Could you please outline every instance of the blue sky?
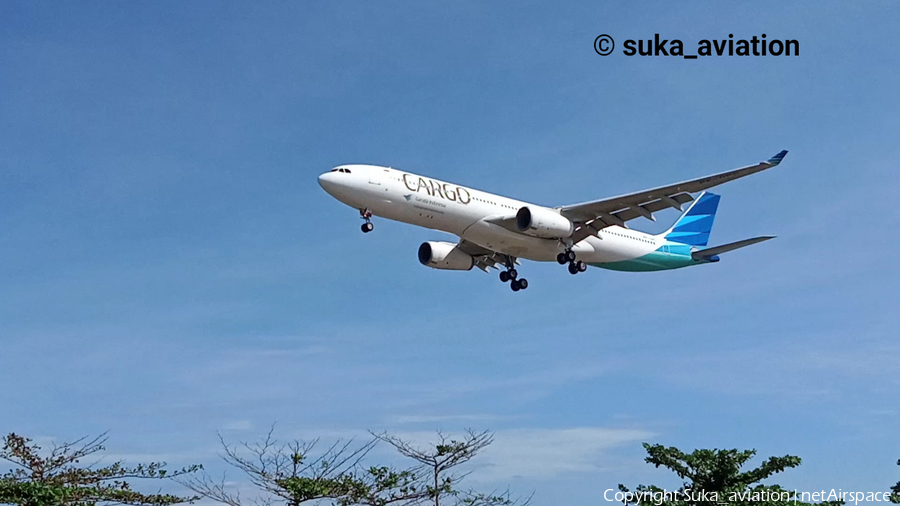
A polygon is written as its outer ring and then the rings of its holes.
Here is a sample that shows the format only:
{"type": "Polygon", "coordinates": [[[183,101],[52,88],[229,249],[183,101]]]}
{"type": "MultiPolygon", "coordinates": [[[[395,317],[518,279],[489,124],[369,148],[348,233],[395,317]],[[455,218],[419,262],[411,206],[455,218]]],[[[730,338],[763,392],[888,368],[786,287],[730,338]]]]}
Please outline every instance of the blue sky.
{"type": "MultiPolygon", "coordinates": [[[[692,448],[757,448],[762,456],[798,454],[805,462],[777,481],[795,489],[883,490],[900,480],[897,313],[900,129],[900,58],[895,50],[900,10],[895,2],[733,3],[405,3],[55,3],[0,3],[0,355],[0,429],[60,440],[110,430],[112,454],[216,465],[217,430],[232,442],[261,436],[274,421],[282,437],[349,436],[371,428],[419,438],[433,430],[493,429],[497,440],[477,461],[477,485],[535,492],[534,504],[595,504],[617,483],[678,486],[669,474],[643,463],[642,441],[692,448]],[[315,176],[340,163],[380,163],[552,206],[638,190],[753,163],[790,149],[780,168],[723,187],[712,244],[772,233],[779,239],[726,255],[719,264],[662,273],[590,272],[573,278],[556,264],[524,264],[530,290],[513,295],[494,275],[434,271],[417,264],[416,249],[423,240],[448,239],[441,233],[377,219],[375,234],[359,234],[357,213],[321,192],[315,176]],[[602,32],[624,39],[679,38],[691,49],[699,39],[760,35],[800,40],[801,56],[793,58],[650,58],[595,55],[591,42],[602,32]]],[[[635,228],[658,231],[676,218],[666,213],[635,228]]]]}

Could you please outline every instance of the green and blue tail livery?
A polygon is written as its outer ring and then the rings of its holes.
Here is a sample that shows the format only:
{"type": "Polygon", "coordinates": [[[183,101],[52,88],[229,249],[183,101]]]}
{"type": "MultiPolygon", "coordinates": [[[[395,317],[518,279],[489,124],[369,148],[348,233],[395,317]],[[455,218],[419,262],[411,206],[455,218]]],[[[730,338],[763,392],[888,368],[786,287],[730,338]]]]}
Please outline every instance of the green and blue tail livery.
{"type": "Polygon", "coordinates": [[[695,246],[707,246],[719,202],[721,196],[708,192],[704,192],[694,201],[690,207],[665,234],[665,240],[695,246]]]}

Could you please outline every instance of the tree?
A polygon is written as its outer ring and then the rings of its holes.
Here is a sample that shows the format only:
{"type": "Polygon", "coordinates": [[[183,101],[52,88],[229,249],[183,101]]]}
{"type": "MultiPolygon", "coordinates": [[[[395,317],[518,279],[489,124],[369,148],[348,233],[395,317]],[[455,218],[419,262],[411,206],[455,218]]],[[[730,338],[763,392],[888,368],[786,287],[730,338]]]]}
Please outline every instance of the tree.
{"type": "MultiPolygon", "coordinates": [[[[900,480],[899,482],[891,488],[892,493],[890,498],[892,503],[900,503],[900,480]]],[[[898,460],[897,465],[900,466],[900,460],[898,460]]]]}
{"type": "MultiPolygon", "coordinates": [[[[241,471],[263,495],[254,502],[268,505],[279,502],[292,506],[324,499],[338,500],[356,492],[361,485],[353,473],[360,461],[372,449],[373,442],[354,447],[351,442],[336,442],[316,456],[317,440],[305,442],[297,440],[287,443],[281,443],[273,437],[274,428],[258,443],[242,443],[237,446],[231,446],[219,435],[224,452],[222,457],[225,462],[241,471]]],[[[204,473],[196,476],[186,476],[176,480],[201,496],[232,506],[242,506],[242,499],[239,491],[230,491],[224,477],[219,482],[204,473]]]]}
{"type": "Polygon", "coordinates": [[[145,494],[131,490],[130,479],[159,479],[185,475],[199,470],[200,466],[191,466],[169,474],[165,468],[166,463],[156,462],[128,467],[121,460],[105,466],[98,466],[99,462],[83,465],[84,459],[104,451],[107,438],[105,434],[92,439],[83,438],[72,442],[53,446],[49,452],[42,452],[40,447],[30,439],[11,433],[4,437],[0,458],[12,464],[13,468],[0,476],[0,503],[27,506],[57,505],[62,506],[89,506],[106,503],[164,506],[195,500],[199,497],[181,497],[163,493],[145,494]]]}
{"type": "Polygon", "coordinates": [[[530,497],[520,501],[511,498],[509,492],[484,494],[469,490],[464,491],[457,488],[460,481],[470,473],[456,473],[455,468],[466,463],[493,442],[493,436],[489,431],[477,432],[467,429],[460,439],[454,439],[441,432],[437,432],[438,442],[426,449],[415,448],[411,443],[385,433],[374,435],[379,440],[387,443],[392,446],[403,456],[415,461],[419,464],[408,471],[418,483],[416,493],[407,498],[407,504],[432,504],[440,506],[446,498],[456,505],[479,506],[511,506],[519,503],[528,504],[530,497]]]}
{"type": "MultiPolygon", "coordinates": [[[[251,502],[266,505],[280,503],[292,506],[325,501],[337,506],[393,506],[446,505],[445,499],[458,506],[515,506],[520,502],[511,498],[509,492],[486,494],[456,488],[466,474],[453,473],[456,467],[467,462],[493,440],[489,432],[477,433],[468,430],[459,441],[438,433],[439,442],[425,450],[415,448],[407,442],[387,434],[373,435],[373,440],[360,444],[338,441],[318,452],[319,439],[307,442],[297,440],[287,443],[277,442],[271,430],[259,443],[230,446],[219,436],[224,449],[223,460],[241,471],[262,494],[251,502]],[[388,443],[406,457],[416,461],[412,466],[400,469],[389,466],[364,466],[363,461],[378,442],[388,443]]],[[[215,480],[205,474],[180,478],[180,482],[201,496],[232,506],[242,506],[243,500],[238,492],[228,487],[225,478],[215,480]]]]}
{"type": "MultiPolygon", "coordinates": [[[[681,488],[675,491],[668,491],[660,487],[639,485],[633,492],[620,483],[619,489],[624,495],[623,502],[627,505],[636,505],[640,502],[664,506],[709,506],[725,504],[744,505],[788,505],[803,504],[793,491],[788,491],[777,485],[764,485],[759,482],[787,469],[799,466],[802,460],[797,456],[771,457],[755,469],[742,472],[744,465],[757,454],[755,450],[740,450],[698,449],[688,455],[675,448],[644,443],[648,456],[645,461],[658,467],[664,467],[676,473],[683,482],[681,488]]],[[[817,503],[821,505],[842,505],[843,501],[817,503]]]]}

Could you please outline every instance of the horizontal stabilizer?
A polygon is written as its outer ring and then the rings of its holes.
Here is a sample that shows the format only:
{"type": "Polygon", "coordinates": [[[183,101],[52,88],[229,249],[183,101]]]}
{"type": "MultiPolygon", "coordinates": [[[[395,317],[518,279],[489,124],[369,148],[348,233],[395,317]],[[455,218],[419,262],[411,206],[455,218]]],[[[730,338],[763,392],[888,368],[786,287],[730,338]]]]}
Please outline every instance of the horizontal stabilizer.
{"type": "Polygon", "coordinates": [[[775,237],[773,236],[763,236],[744,240],[743,240],[732,243],[692,252],[691,256],[694,260],[709,259],[723,253],[738,249],[772,239],[775,237]]]}

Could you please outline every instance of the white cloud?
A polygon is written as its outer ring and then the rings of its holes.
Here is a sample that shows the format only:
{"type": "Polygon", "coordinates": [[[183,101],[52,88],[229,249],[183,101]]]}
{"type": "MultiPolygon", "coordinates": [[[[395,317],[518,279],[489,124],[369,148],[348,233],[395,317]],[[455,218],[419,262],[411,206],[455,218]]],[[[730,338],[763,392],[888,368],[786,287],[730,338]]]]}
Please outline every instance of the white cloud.
{"type": "Polygon", "coordinates": [[[593,472],[609,466],[609,462],[603,458],[604,450],[626,443],[646,440],[654,436],[654,433],[639,429],[588,427],[560,429],[525,429],[509,430],[496,433],[494,442],[485,452],[482,461],[487,467],[479,472],[479,479],[488,480],[510,479],[514,477],[549,478],[566,473],[579,472],[593,472]]]}

